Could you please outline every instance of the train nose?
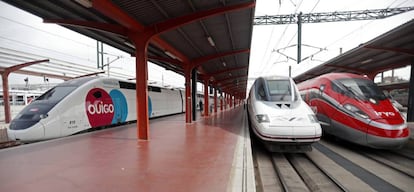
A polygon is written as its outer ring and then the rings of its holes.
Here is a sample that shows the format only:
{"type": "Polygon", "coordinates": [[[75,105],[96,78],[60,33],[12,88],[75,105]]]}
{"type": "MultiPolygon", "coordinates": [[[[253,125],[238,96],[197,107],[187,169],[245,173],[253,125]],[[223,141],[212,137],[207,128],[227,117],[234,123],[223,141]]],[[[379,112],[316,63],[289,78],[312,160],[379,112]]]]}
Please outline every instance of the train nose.
{"type": "Polygon", "coordinates": [[[400,148],[405,145],[408,141],[409,140],[410,132],[407,126],[405,123],[397,125],[381,124],[375,122],[371,122],[370,125],[367,136],[367,144],[375,148],[390,149],[396,149],[400,148]]]}
{"type": "Polygon", "coordinates": [[[34,141],[43,140],[45,136],[45,129],[42,123],[38,122],[40,123],[37,123],[31,127],[27,129],[20,130],[16,130],[8,129],[7,132],[9,139],[14,140],[18,140],[24,142],[30,142],[34,141]]]}
{"type": "Polygon", "coordinates": [[[7,128],[6,132],[7,130],[7,136],[9,140],[11,140],[15,141],[16,139],[16,135],[15,137],[14,131],[13,131],[8,128],[7,128]]]}

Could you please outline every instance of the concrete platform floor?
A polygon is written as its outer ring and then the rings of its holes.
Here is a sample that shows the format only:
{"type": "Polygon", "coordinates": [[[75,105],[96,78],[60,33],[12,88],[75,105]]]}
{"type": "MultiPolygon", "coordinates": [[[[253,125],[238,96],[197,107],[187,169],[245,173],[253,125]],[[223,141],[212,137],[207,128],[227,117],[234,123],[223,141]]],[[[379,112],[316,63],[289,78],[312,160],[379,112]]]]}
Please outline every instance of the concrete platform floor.
{"type": "MultiPolygon", "coordinates": [[[[137,140],[135,124],[59,139],[0,150],[0,191],[40,191],[44,192],[85,191],[203,191],[238,191],[235,182],[246,182],[246,178],[240,179],[241,169],[239,165],[249,157],[251,162],[251,154],[245,152],[244,158],[235,158],[240,152],[237,146],[244,146],[244,151],[250,149],[250,142],[244,142],[246,137],[247,119],[243,106],[202,119],[186,125],[183,114],[150,121],[150,141],[137,140]]],[[[254,191],[254,176],[249,174],[250,191],[254,191]]]]}

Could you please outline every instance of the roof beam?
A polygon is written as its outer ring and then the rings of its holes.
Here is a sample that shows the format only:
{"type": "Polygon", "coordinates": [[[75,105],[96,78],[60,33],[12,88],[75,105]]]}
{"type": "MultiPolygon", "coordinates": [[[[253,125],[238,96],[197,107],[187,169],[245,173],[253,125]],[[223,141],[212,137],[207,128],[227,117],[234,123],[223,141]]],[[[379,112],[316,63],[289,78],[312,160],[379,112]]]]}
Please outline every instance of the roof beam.
{"type": "Polygon", "coordinates": [[[404,67],[411,64],[411,62],[407,60],[408,61],[403,61],[403,62],[390,65],[385,66],[378,68],[375,69],[377,70],[373,71],[377,74],[381,72],[383,72],[389,70],[400,68],[404,67]]]}
{"type": "Polygon", "coordinates": [[[140,31],[144,31],[146,27],[138,23],[135,19],[131,17],[127,14],[121,9],[113,4],[110,0],[92,0],[92,7],[110,18],[116,21],[121,25],[131,30],[140,31]]]}
{"type": "Polygon", "coordinates": [[[25,63],[12,66],[5,69],[5,71],[10,73],[18,70],[25,67],[33,65],[39,63],[45,62],[49,62],[49,59],[45,59],[43,60],[39,60],[25,63]]]}
{"type": "Polygon", "coordinates": [[[342,69],[354,72],[359,74],[364,73],[366,73],[366,71],[363,71],[365,70],[349,67],[344,66],[340,66],[329,64],[324,65],[330,67],[341,69],[342,69]]]}
{"type": "Polygon", "coordinates": [[[217,79],[216,82],[225,82],[229,80],[242,78],[246,78],[248,76],[246,75],[239,75],[241,76],[237,76],[221,79],[217,79]]]}
{"type": "Polygon", "coordinates": [[[209,76],[215,76],[220,74],[227,73],[232,71],[243,70],[248,69],[248,66],[243,66],[245,67],[240,67],[230,68],[225,70],[217,71],[213,73],[207,74],[209,76]]]}
{"type": "Polygon", "coordinates": [[[125,37],[127,37],[127,30],[126,28],[119,25],[112,24],[106,23],[95,22],[87,21],[76,20],[62,19],[44,19],[43,22],[46,23],[51,23],[66,26],[72,26],[85,28],[90,29],[97,30],[105,32],[109,32],[114,34],[121,35],[125,37]]]}
{"type": "Polygon", "coordinates": [[[224,57],[241,53],[246,53],[250,52],[250,49],[244,49],[242,50],[237,50],[226,52],[219,53],[211,55],[209,55],[195,59],[192,61],[194,69],[200,66],[206,62],[212,60],[224,57]]]}
{"type": "MultiPolygon", "coordinates": [[[[149,30],[147,27],[139,23],[133,18],[131,17],[118,7],[109,0],[94,0],[92,6],[94,8],[101,13],[114,20],[122,26],[126,27],[129,31],[129,33],[142,33],[149,30]]],[[[168,51],[176,56],[180,60],[184,62],[188,62],[189,61],[188,57],[183,54],[179,51],[163,40],[155,34],[154,35],[151,40],[150,43],[154,44],[155,46],[159,47],[165,51],[168,51]]]]}
{"type": "MultiPolygon", "coordinates": [[[[232,86],[236,84],[237,83],[232,82],[228,82],[230,83],[227,83],[219,85],[219,87],[221,87],[222,89],[229,88],[227,87],[232,86]]],[[[238,85],[240,85],[244,83],[247,83],[248,80],[246,79],[247,80],[242,80],[238,82],[238,85]]]]}
{"type": "Polygon", "coordinates": [[[364,46],[364,48],[376,50],[386,51],[389,52],[393,52],[397,53],[404,54],[411,56],[414,56],[414,50],[410,49],[394,48],[385,47],[377,46],[368,45],[364,46]]]}
{"type": "Polygon", "coordinates": [[[230,6],[226,6],[214,9],[212,9],[204,11],[198,11],[192,14],[187,15],[171,19],[158,23],[153,26],[156,30],[159,34],[160,33],[173,29],[174,29],[183,25],[196,21],[209,17],[222,14],[233,11],[249,8],[251,8],[255,6],[255,2],[250,2],[248,3],[243,3],[230,6]]]}

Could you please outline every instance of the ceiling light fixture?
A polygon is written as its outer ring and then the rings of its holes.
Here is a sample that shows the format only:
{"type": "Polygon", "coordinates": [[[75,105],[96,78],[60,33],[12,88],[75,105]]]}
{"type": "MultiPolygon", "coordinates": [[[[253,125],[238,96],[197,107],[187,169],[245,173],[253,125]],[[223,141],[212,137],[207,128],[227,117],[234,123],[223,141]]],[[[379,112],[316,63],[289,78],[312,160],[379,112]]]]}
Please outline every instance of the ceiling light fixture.
{"type": "Polygon", "coordinates": [[[76,2],[87,8],[91,8],[92,6],[92,2],[89,0],[75,0],[76,2]]]}
{"type": "Polygon", "coordinates": [[[368,59],[363,61],[360,63],[362,64],[368,63],[374,60],[372,59],[368,59]]]}
{"type": "Polygon", "coordinates": [[[170,57],[174,59],[178,58],[173,54],[168,51],[163,52],[170,57]]]}
{"type": "Polygon", "coordinates": [[[211,36],[208,36],[207,39],[211,46],[214,47],[215,45],[215,43],[211,36]]]}
{"type": "Polygon", "coordinates": [[[226,62],[223,61],[222,64],[225,68],[226,66],[226,62]]]}
{"type": "Polygon", "coordinates": [[[124,44],[130,47],[135,49],[135,47],[132,43],[128,41],[124,41],[124,44]]]}

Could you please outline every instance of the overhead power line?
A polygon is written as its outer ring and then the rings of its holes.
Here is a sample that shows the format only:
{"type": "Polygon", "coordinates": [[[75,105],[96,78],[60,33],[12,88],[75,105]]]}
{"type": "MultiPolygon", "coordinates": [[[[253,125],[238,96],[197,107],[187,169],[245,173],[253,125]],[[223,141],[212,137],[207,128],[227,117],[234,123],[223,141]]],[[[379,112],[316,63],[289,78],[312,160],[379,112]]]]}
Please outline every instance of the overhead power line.
{"type": "Polygon", "coordinates": [[[297,24],[299,20],[303,23],[312,23],[331,22],[350,21],[367,20],[382,19],[409,11],[414,10],[414,7],[402,7],[400,8],[376,9],[370,10],[350,11],[334,12],[310,13],[304,14],[300,13],[296,14],[280,15],[275,15],[255,16],[253,24],[256,25],[270,25],[293,24],[297,24]]]}
{"type": "Polygon", "coordinates": [[[351,21],[372,20],[385,18],[399,14],[409,11],[414,10],[414,7],[401,7],[399,8],[373,9],[374,10],[347,11],[335,12],[313,13],[303,14],[302,12],[293,14],[285,15],[275,15],[271,16],[267,15],[263,16],[255,16],[253,23],[255,25],[270,25],[293,24],[298,24],[298,32],[297,55],[297,63],[300,63],[302,61],[301,56],[301,44],[302,23],[313,23],[330,22],[351,21]]]}

